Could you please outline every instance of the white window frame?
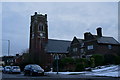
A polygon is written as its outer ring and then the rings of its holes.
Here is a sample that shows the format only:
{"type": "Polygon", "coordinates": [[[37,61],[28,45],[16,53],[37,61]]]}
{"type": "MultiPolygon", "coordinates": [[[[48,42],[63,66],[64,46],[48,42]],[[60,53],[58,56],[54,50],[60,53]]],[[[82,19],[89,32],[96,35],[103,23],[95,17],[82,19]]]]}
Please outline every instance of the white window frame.
{"type": "Polygon", "coordinates": [[[88,44],[87,49],[90,50],[94,49],[93,45],[89,45],[88,44]]]}

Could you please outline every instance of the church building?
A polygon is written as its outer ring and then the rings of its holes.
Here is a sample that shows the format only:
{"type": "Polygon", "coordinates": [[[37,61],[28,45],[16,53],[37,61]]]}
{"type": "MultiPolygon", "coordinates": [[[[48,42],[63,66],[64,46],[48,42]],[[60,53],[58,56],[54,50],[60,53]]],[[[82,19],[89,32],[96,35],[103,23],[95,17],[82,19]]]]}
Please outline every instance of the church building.
{"type": "Polygon", "coordinates": [[[31,17],[30,32],[30,40],[29,51],[32,61],[32,63],[38,64],[44,68],[45,68],[49,66],[50,67],[53,61],[53,59],[57,58],[56,57],[60,58],[61,57],[65,57],[68,53],[68,48],[70,45],[71,41],[61,40],[52,39],[48,39],[48,27],[47,14],[43,15],[42,14],[38,14],[36,11],[35,14],[32,16],[31,17]]]}

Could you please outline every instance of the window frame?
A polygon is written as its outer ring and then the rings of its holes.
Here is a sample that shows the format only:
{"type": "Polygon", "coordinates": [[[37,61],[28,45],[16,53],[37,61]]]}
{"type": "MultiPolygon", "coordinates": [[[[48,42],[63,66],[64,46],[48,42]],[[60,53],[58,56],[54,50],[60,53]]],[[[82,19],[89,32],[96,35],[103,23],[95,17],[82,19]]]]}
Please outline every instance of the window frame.
{"type": "Polygon", "coordinates": [[[93,50],[94,48],[94,46],[92,45],[88,45],[87,48],[87,50],[93,50]]]}
{"type": "Polygon", "coordinates": [[[76,47],[72,49],[73,52],[77,52],[78,51],[78,47],[77,49],[76,47]]]}

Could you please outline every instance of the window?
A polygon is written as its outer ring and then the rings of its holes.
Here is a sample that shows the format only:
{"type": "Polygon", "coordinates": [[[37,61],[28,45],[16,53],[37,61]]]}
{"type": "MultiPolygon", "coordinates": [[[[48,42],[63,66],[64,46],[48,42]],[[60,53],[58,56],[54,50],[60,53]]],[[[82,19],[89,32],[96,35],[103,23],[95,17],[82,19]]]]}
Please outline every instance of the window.
{"type": "Polygon", "coordinates": [[[9,62],[9,60],[6,61],[9,62]]]}
{"type": "Polygon", "coordinates": [[[90,46],[87,46],[88,51],[89,50],[93,49],[93,45],[88,45],[90,46]]]}
{"type": "Polygon", "coordinates": [[[32,28],[32,32],[34,32],[34,26],[35,28],[34,23],[32,23],[31,28],[32,28]]]}
{"type": "Polygon", "coordinates": [[[32,26],[32,32],[34,32],[34,26],[32,26]]]}
{"type": "Polygon", "coordinates": [[[85,52],[84,51],[84,49],[81,49],[81,53],[85,52]]]}
{"type": "Polygon", "coordinates": [[[84,45],[84,43],[82,43],[81,46],[82,48],[84,45]]]}
{"type": "Polygon", "coordinates": [[[38,26],[38,30],[41,31],[45,31],[45,28],[43,24],[41,22],[38,26]]]}
{"type": "Polygon", "coordinates": [[[108,49],[112,49],[112,45],[108,45],[108,49]]]}
{"type": "Polygon", "coordinates": [[[77,48],[73,48],[73,52],[77,52],[77,48]]]}
{"type": "Polygon", "coordinates": [[[14,62],[11,58],[10,62],[14,62]]]}
{"type": "Polygon", "coordinates": [[[39,31],[42,31],[43,29],[43,28],[42,24],[39,24],[39,31]]]}
{"type": "Polygon", "coordinates": [[[32,38],[34,38],[34,33],[32,33],[32,38]]]}

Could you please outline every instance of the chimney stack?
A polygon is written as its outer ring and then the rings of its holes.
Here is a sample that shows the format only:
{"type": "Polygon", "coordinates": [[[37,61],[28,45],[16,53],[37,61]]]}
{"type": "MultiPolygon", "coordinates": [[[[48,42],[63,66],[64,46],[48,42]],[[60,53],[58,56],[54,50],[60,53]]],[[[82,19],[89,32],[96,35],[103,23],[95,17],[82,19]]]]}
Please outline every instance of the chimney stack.
{"type": "Polygon", "coordinates": [[[99,27],[95,30],[97,30],[97,36],[102,37],[102,29],[103,28],[99,27]]]}
{"type": "Polygon", "coordinates": [[[37,15],[37,12],[35,12],[35,15],[37,15]]]}
{"type": "Polygon", "coordinates": [[[93,35],[89,32],[85,32],[87,33],[84,33],[84,38],[85,40],[89,40],[94,39],[93,35]]]}

